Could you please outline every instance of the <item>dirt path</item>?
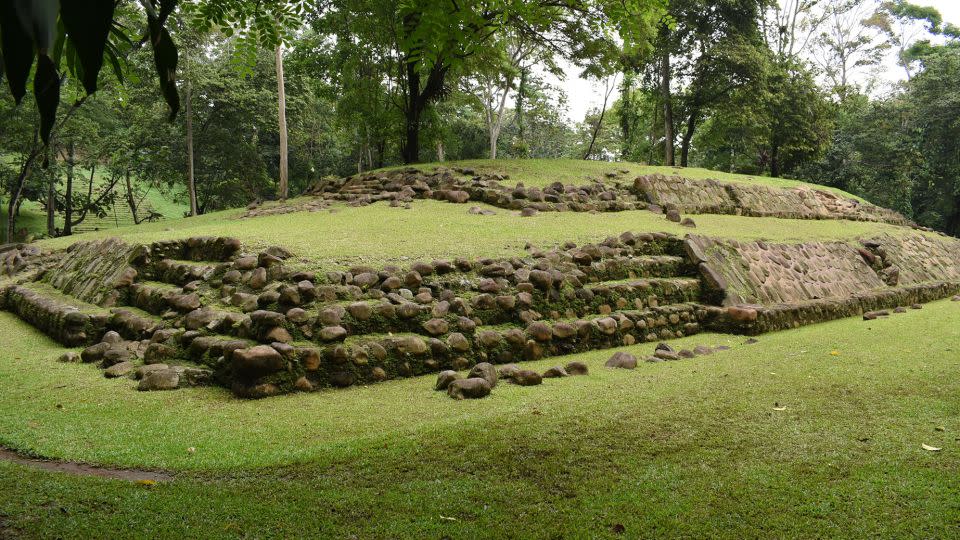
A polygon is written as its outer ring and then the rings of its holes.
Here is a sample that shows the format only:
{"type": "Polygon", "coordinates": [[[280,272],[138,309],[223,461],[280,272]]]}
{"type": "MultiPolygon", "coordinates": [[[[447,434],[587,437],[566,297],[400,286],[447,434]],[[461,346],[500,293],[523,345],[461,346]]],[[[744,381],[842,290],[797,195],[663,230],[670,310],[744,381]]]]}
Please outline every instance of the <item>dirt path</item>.
{"type": "Polygon", "coordinates": [[[74,462],[38,459],[25,457],[11,450],[0,447],[0,460],[45,470],[83,476],[89,476],[112,479],[124,480],[134,482],[169,482],[175,478],[172,474],[161,472],[145,470],[101,467],[74,462]]]}

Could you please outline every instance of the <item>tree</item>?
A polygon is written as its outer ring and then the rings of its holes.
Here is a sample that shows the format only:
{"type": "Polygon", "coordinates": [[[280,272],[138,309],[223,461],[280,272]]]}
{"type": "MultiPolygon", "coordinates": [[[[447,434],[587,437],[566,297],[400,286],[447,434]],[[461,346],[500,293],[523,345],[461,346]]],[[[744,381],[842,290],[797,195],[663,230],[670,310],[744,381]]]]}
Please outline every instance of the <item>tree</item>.
{"type": "Polygon", "coordinates": [[[813,41],[813,56],[823,74],[830,83],[835,94],[842,100],[861,89],[852,79],[853,75],[864,68],[878,66],[889,46],[876,31],[871,24],[876,4],[872,1],[854,0],[828,0],[825,10],[827,17],[818,36],[813,41]]]}
{"type": "Polygon", "coordinates": [[[604,80],[605,89],[604,92],[604,97],[600,111],[591,122],[592,126],[590,130],[590,141],[583,155],[584,160],[590,159],[594,154],[594,150],[598,136],[603,128],[606,114],[611,95],[617,87],[616,74],[604,80]]]}
{"type": "MultiPolygon", "coordinates": [[[[903,68],[908,81],[913,77],[915,60],[909,52],[914,44],[923,36],[929,34],[938,34],[944,32],[942,16],[935,8],[913,4],[904,0],[889,0],[881,3],[880,9],[868,20],[867,24],[878,29],[887,36],[888,41],[897,53],[897,62],[903,68]]],[[[948,32],[953,28],[947,27],[948,32]]]]}
{"type": "Polygon", "coordinates": [[[278,197],[284,202],[289,195],[288,176],[288,134],[286,122],[286,101],[283,62],[283,58],[282,45],[276,45],[275,58],[278,89],[278,118],[280,143],[279,150],[280,154],[279,163],[279,176],[278,197]]]}
{"type": "Polygon", "coordinates": [[[676,134],[681,123],[680,166],[688,166],[690,147],[695,131],[715,103],[726,98],[735,88],[747,84],[758,78],[763,61],[764,47],[758,25],[762,4],[759,0],[675,0],[669,4],[667,12],[661,20],[655,45],[654,65],[631,66],[635,73],[645,66],[652,74],[647,83],[657,88],[662,114],[662,126],[664,151],[663,164],[675,165],[676,134]]]}
{"type": "Polygon", "coordinates": [[[452,87],[451,80],[461,76],[466,61],[490,49],[496,37],[512,32],[539,47],[562,53],[580,62],[593,61],[588,70],[600,70],[616,61],[621,49],[639,50],[644,48],[659,7],[659,0],[593,0],[582,2],[558,2],[551,0],[515,0],[511,1],[471,0],[465,2],[421,0],[412,0],[398,4],[384,0],[342,0],[333,2],[332,15],[342,22],[374,17],[376,24],[361,24],[353,28],[341,28],[337,36],[358,47],[370,45],[382,49],[385,38],[394,41],[385,48],[396,53],[394,77],[399,95],[398,104],[404,119],[401,152],[404,161],[410,163],[420,160],[420,133],[426,109],[450,93],[452,87]],[[623,40],[622,46],[612,38],[618,34],[623,40]]]}

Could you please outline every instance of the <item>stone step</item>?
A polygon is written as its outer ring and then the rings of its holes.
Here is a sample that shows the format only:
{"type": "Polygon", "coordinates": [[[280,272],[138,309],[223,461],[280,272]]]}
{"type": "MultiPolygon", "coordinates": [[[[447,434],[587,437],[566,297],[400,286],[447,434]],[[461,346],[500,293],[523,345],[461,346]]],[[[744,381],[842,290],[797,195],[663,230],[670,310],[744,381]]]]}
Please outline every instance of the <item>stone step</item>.
{"type": "Polygon", "coordinates": [[[650,256],[635,256],[631,257],[623,256],[608,258],[592,263],[588,266],[581,266],[580,269],[591,282],[597,282],[614,281],[637,278],[694,276],[696,271],[695,267],[687,262],[684,257],[669,255],[652,255],[650,256]]]}
{"type": "Polygon", "coordinates": [[[108,310],[81,301],[74,297],[66,295],[49,285],[37,282],[10,286],[2,293],[2,308],[10,311],[62,344],[71,347],[95,343],[107,330],[111,315],[108,310]]]}
{"type": "Polygon", "coordinates": [[[219,273],[224,273],[231,267],[230,263],[222,263],[206,261],[202,262],[170,259],[163,259],[153,264],[148,273],[147,277],[156,281],[179,285],[183,285],[198,280],[205,281],[219,273]]]}
{"type": "Polygon", "coordinates": [[[478,362],[506,363],[622,346],[644,341],[669,339],[698,333],[708,314],[704,307],[696,304],[678,304],[641,310],[629,310],[577,319],[558,321],[538,321],[525,325],[480,326],[469,332],[454,331],[432,337],[414,333],[370,334],[349,337],[342,342],[317,346],[318,359],[311,356],[311,364],[295,363],[292,370],[302,370],[311,387],[342,386],[431,373],[444,369],[466,369],[478,362]]]}
{"type": "Polygon", "coordinates": [[[601,282],[590,284],[584,288],[594,296],[580,294],[588,298],[577,298],[571,302],[575,305],[583,305],[587,312],[601,312],[628,309],[640,309],[699,301],[701,293],[701,283],[698,278],[688,277],[672,277],[670,278],[643,278],[601,282]]]}
{"type": "Polygon", "coordinates": [[[181,313],[186,313],[203,306],[202,301],[198,294],[185,292],[181,287],[164,282],[150,281],[142,281],[132,284],[129,288],[126,304],[154,315],[163,315],[171,310],[181,313]]]}
{"type": "Polygon", "coordinates": [[[168,327],[168,323],[160,318],[143,310],[129,306],[110,308],[111,317],[109,325],[111,329],[116,331],[124,338],[130,340],[141,340],[151,338],[155,332],[168,327]]]}

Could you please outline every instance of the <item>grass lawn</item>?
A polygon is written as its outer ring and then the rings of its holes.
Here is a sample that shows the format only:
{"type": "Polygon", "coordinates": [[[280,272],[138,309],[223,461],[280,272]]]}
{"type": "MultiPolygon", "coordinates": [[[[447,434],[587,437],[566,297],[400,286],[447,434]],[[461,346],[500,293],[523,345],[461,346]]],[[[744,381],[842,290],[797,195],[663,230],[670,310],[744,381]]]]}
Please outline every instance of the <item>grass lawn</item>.
{"type": "MultiPolygon", "coordinates": [[[[523,388],[502,384],[486,400],[457,402],[431,390],[432,376],[345,390],[241,402],[220,389],[195,389],[164,393],[137,393],[129,380],[106,380],[95,367],[55,363],[61,348],[9,314],[0,314],[0,443],[39,455],[115,465],[175,470],[176,481],[151,487],[33,470],[19,465],[0,464],[0,535],[63,537],[324,537],[577,538],[614,537],[622,525],[625,537],[955,537],[960,520],[960,304],[945,301],[876,322],[847,319],[764,336],[753,346],[734,336],[700,335],[676,341],[681,345],[730,343],[732,350],[692,360],[641,365],[634,371],[604,369],[610,350],[529,363],[538,370],[576,358],[590,365],[590,376],[548,380],[540,387],[523,388]],[[923,443],[943,448],[939,453],[920,449],[923,443]]],[[[640,356],[653,351],[648,343],[624,349],[640,356]]]]}
{"type": "Polygon", "coordinates": [[[523,219],[516,212],[490,207],[498,215],[484,216],[468,214],[468,206],[434,201],[414,201],[413,209],[393,208],[384,203],[358,208],[339,206],[336,212],[303,212],[238,220],[241,211],[233,210],[196,217],[152,223],[44,241],[42,245],[52,248],[63,248],[76,241],[111,236],[121,236],[131,242],[149,242],[166,239],[210,235],[235,236],[254,248],[280,244],[297,255],[328,267],[361,263],[399,262],[422,258],[488,257],[521,255],[527,241],[538,247],[549,247],[570,240],[577,242],[600,241],[606,237],[624,232],[663,231],[683,235],[690,232],[710,236],[744,239],[763,239],[780,242],[857,238],[886,232],[897,234],[913,230],[884,224],[835,220],[802,220],[758,218],[726,215],[694,215],[698,228],[693,230],[668,221],[662,216],[644,210],[604,213],[547,212],[523,219]]]}
{"type": "Polygon", "coordinates": [[[761,184],[775,187],[788,188],[806,186],[833,192],[850,198],[861,199],[844,191],[831,187],[816,185],[801,181],[781,178],[775,178],[759,175],[744,175],[693,167],[650,166],[631,162],[611,162],[570,159],[532,159],[500,160],[478,159],[439,163],[433,163],[414,166],[426,169],[434,169],[439,166],[472,168],[482,173],[510,174],[509,183],[522,183],[526,186],[545,186],[557,181],[567,184],[584,184],[596,180],[606,180],[605,174],[610,172],[629,171],[621,176],[621,182],[626,181],[631,183],[637,175],[660,173],[668,176],[675,175],[693,179],[711,179],[727,182],[761,184]]]}

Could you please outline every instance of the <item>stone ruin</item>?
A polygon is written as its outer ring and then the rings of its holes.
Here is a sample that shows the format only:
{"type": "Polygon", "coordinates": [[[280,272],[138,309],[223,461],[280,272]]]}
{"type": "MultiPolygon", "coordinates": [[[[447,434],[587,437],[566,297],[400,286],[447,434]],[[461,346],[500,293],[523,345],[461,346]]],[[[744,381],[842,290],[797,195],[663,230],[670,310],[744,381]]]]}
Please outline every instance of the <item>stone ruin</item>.
{"type": "MultiPolygon", "coordinates": [[[[481,376],[497,363],[504,378],[529,382],[548,376],[509,366],[523,361],[664,340],[710,331],[756,334],[852,315],[871,316],[960,293],[960,240],[907,230],[900,234],[850,241],[796,243],[741,242],[700,236],[626,232],[594,244],[567,244],[547,251],[530,248],[523,257],[420,261],[404,266],[320,269],[277,246],[253,252],[236,239],[204,237],[134,245],[115,239],[76,243],[62,252],[44,252],[32,245],[9,246],[1,251],[0,308],[10,311],[65,345],[83,350],[64,354],[62,360],[97,363],[108,377],[134,377],[142,390],[163,390],[211,383],[230,388],[236,396],[256,398],[290,392],[349,386],[431,373],[446,373],[447,387],[458,378],[448,372],[476,370],[481,376]]],[[[403,205],[416,198],[494,202],[501,207],[550,211],[616,211],[654,206],[644,190],[654,182],[645,177],[628,186],[601,181],[587,187],[505,188],[499,179],[443,171],[428,175],[406,169],[348,179],[317,188],[319,195],[303,203],[318,211],[335,199],[361,205],[380,200],[403,205]]],[[[802,195],[811,219],[856,212],[855,218],[897,221],[896,215],[864,205],[815,205],[818,196],[802,195]]],[[[655,203],[687,210],[694,195],[679,196],[672,189],[655,203]]],[[[736,197],[720,204],[695,203],[703,211],[736,211],[736,197]]],[[[732,191],[714,183],[703,200],[721,198],[732,191]]],[[[654,358],[682,355],[665,347],[654,358]]],[[[250,209],[251,213],[271,213],[269,206],[250,209]]],[[[555,377],[571,366],[548,369],[555,377]]],[[[452,393],[470,393],[457,382],[452,393]]],[[[703,347],[687,353],[709,354],[703,347]]]]}
{"type": "Polygon", "coordinates": [[[498,174],[479,174],[473,169],[439,167],[433,173],[410,167],[362,174],[339,179],[327,179],[316,183],[306,192],[313,197],[294,205],[263,206],[251,205],[244,217],[251,217],[299,211],[317,211],[328,208],[332,201],[340,201],[357,207],[383,201],[395,206],[408,205],[415,199],[430,199],[459,204],[482,203],[505,209],[524,211],[526,216],[538,212],[568,211],[581,212],[612,212],[634,210],[648,210],[659,213],[722,214],[799,219],[837,219],[880,222],[917,228],[915,224],[896,212],[854,199],[841,197],[829,191],[807,187],[785,188],[735,182],[726,183],[715,180],[697,180],[659,174],[645,175],[629,181],[623,176],[627,171],[613,171],[586,184],[564,184],[556,181],[543,188],[505,184],[510,177],[498,174]]]}

